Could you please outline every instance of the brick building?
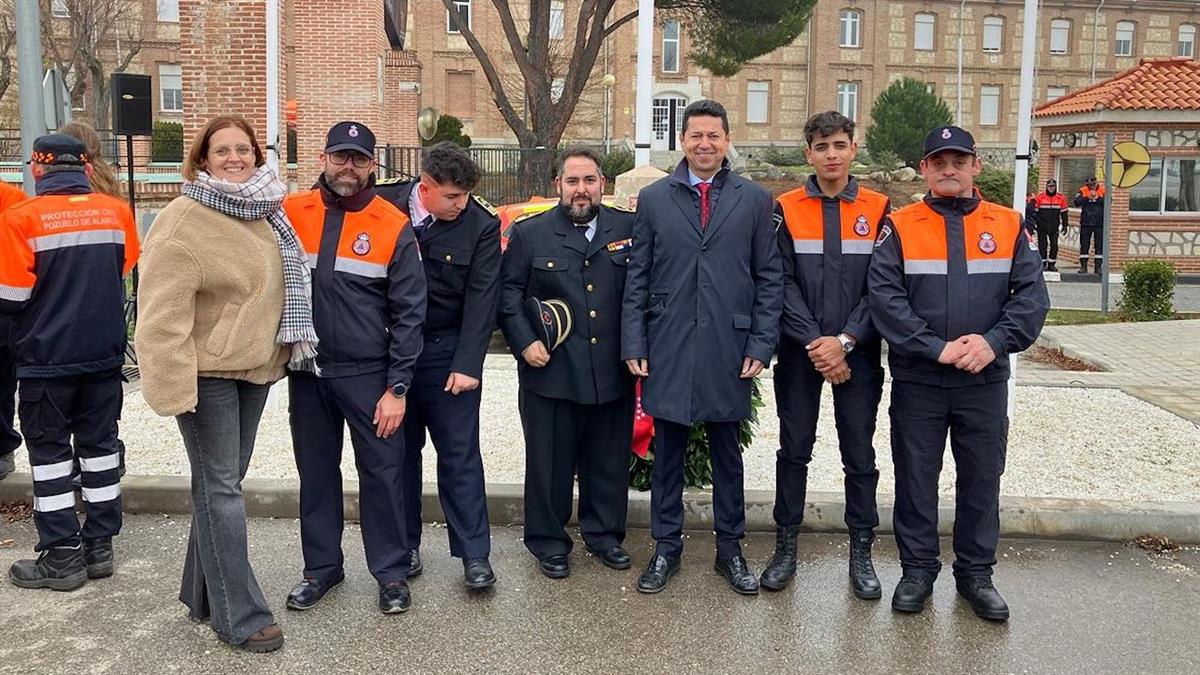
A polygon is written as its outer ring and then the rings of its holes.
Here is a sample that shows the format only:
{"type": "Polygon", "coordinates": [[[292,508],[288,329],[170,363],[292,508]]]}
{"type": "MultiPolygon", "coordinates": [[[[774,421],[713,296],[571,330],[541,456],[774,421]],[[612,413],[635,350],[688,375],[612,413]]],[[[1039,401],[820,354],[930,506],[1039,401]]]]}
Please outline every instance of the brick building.
{"type": "MultiPolygon", "coordinates": [[[[1055,176],[1063,192],[1071,196],[1089,175],[1101,175],[1107,134],[1114,134],[1114,143],[1137,141],[1148,148],[1151,158],[1150,172],[1143,181],[1131,189],[1113,189],[1109,261],[1115,271],[1127,260],[1152,257],[1168,260],[1181,273],[1200,273],[1200,62],[1184,58],[1144,60],[1129,70],[1093,86],[1077,90],[1038,108],[1034,113],[1040,134],[1040,176],[1055,176]]],[[[1078,229],[1073,227],[1062,242],[1060,261],[1078,261],[1078,229]]]]}

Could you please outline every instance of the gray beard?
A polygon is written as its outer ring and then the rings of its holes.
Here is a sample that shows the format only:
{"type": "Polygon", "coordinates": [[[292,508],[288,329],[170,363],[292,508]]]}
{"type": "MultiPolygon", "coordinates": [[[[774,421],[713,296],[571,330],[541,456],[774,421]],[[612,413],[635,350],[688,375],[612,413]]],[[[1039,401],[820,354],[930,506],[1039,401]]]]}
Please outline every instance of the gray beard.
{"type": "Polygon", "coordinates": [[[363,190],[366,186],[365,182],[359,181],[356,175],[334,177],[333,181],[327,179],[328,186],[338,195],[342,197],[349,197],[357,194],[363,190]],[[352,184],[347,181],[353,180],[352,184]]]}
{"type": "Polygon", "coordinates": [[[600,207],[593,203],[586,207],[579,207],[569,206],[565,209],[567,217],[570,221],[578,225],[586,224],[595,218],[600,207]]]}

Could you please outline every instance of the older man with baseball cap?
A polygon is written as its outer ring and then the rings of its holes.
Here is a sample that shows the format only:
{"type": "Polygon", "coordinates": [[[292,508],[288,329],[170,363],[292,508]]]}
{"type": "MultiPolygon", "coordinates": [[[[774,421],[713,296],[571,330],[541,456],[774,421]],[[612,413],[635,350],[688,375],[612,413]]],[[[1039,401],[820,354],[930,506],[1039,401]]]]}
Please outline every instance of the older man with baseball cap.
{"type": "Polygon", "coordinates": [[[1037,249],[1016,211],[982,200],[972,181],[982,171],[971,133],[954,126],[936,128],[926,137],[920,168],[930,190],[922,201],[891,213],[879,231],[868,277],[871,319],[889,345],[888,359],[893,381],[891,399],[892,448],[896,479],[894,525],[903,574],[891,600],[894,611],[922,612],[940,570],[938,528],[938,482],[948,431],[957,473],[953,546],[956,588],[981,618],[1001,621],[1009,618],[1009,608],[991,582],[999,534],[998,494],[1006,457],[1009,354],[1029,348],[1041,330],[1049,305],[1037,249]]]}

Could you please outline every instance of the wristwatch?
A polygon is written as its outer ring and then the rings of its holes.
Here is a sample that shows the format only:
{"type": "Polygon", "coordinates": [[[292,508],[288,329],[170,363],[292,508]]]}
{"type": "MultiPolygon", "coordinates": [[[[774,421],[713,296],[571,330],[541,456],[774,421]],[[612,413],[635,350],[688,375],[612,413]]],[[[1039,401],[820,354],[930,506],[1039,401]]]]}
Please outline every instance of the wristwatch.
{"type": "Polygon", "coordinates": [[[840,333],[837,337],[837,339],[841,345],[843,352],[849,354],[855,347],[856,341],[845,333],[840,333]]]}
{"type": "Polygon", "coordinates": [[[397,383],[391,386],[391,391],[394,397],[399,398],[403,398],[406,396],[408,389],[408,385],[401,383],[397,383]]]}

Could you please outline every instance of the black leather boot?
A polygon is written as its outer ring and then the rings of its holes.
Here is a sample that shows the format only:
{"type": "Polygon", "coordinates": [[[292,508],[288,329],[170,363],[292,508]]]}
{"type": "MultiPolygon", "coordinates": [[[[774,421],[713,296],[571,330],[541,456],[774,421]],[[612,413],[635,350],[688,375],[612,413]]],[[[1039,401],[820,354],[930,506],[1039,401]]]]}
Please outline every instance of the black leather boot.
{"type": "Polygon", "coordinates": [[[854,595],[860,599],[880,599],[882,592],[881,585],[873,566],[871,550],[875,535],[872,529],[850,530],[850,545],[849,576],[851,588],[854,595]]]}
{"type": "Polygon", "coordinates": [[[22,588],[50,588],[57,591],[72,591],[84,585],[88,578],[86,565],[83,556],[82,547],[78,548],[51,548],[43,550],[37,559],[18,560],[12,564],[9,573],[11,583],[22,588]]]}
{"type": "Polygon", "coordinates": [[[956,586],[958,593],[970,603],[974,612],[981,618],[996,621],[1006,621],[1009,617],[1009,607],[1002,597],[994,587],[990,577],[974,577],[962,579],[956,579],[956,586]]]}
{"type": "Polygon", "coordinates": [[[83,541],[83,555],[87,570],[88,579],[97,579],[111,576],[114,571],[114,559],[111,538],[83,541]]]}
{"type": "Polygon", "coordinates": [[[800,525],[794,525],[786,527],[777,528],[775,553],[760,578],[761,586],[773,591],[783,590],[788,585],[796,570],[796,561],[798,549],[797,541],[800,525]]]}

